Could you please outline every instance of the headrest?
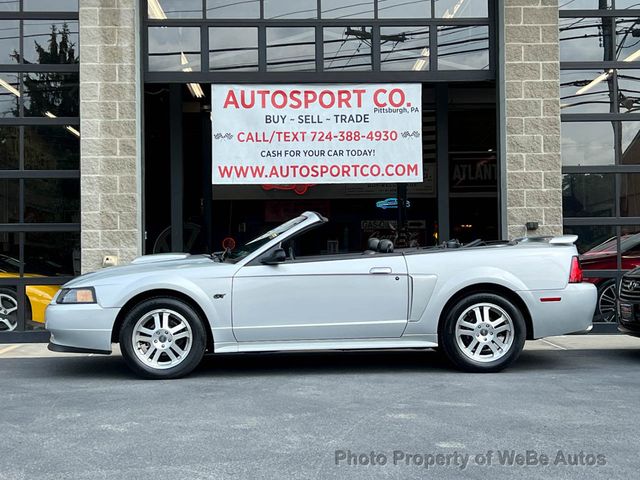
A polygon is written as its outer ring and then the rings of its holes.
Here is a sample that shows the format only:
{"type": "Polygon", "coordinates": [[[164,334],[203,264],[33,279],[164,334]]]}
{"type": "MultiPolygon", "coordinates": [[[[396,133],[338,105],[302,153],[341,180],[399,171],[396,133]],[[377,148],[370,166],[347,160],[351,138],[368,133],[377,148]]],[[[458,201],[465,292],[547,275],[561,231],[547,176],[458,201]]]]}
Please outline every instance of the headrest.
{"type": "Polygon", "coordinates": [[[383,253],[392,253],[394,248],[392,240],[384,239],[379,241],[378,248],[378,252],[383,253]]]}
{"type": "Polygon", "coordinates": [[[367,250],[377,251],[380,241],[378,238],[371,237],[373,238],[369,238],[367,245],[367,250]]]}

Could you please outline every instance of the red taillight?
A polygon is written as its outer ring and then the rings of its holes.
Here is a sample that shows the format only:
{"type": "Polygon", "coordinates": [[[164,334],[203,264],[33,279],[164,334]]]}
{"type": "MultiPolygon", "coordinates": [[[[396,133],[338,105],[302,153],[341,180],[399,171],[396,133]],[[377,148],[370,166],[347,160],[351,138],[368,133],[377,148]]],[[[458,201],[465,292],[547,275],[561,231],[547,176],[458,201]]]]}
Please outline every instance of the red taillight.
{"type": "Polygon", "coordinates": [[[569,283],[581,283],[583,280],[583,271],[577,256],[573,256],[572,260],[569,277],[569,283]]]}

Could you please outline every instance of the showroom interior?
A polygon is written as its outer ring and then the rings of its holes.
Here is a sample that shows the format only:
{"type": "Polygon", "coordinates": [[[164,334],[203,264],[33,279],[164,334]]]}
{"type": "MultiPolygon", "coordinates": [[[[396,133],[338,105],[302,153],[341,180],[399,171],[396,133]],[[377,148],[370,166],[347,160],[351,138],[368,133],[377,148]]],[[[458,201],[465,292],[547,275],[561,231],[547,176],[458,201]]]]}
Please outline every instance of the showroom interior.
{"type": "Polygon", "coordinates": [[[559,0],[557,7],[541,2],[517,18],[518,3],[477,0],[303,0],[293,3],[268,0],[148,0],[79,4],[77,0],[13,0],[0,3],[0,319],[0,341],[45,341],[43,309],[61,284],[82,273],[102,267],[107,256],[125,263],[135,255],[179,250],[194,253],[220,251],[226,238],[240,243],[304,210],[316,210],[331,218],[333,226],[317,244],[321,252],[361,251],[373,234],[395,240],[398,246],[432,246],[446,240],[497,239],[559,231],[580,235],[578,246],[588,278],[599,286],[602,311],[593,320],[612,330],[615,314],[610,307],[621,273],[640,264],[640,215],[635,184],[640,178],[637,137],[639,124],[637,74],[640,5],[631,0],[559,0]],[[423,183],[381,184],[212,185],[211,84],[356,84],[360,83],[418,83],[422,89],[423,183]],[[514,166],[529,154],[512,152],[522,144],[510,141],[515,116],[531,116],[511,107],[510,55],[527,42],[537,42],[553,54],[542,65],[558,69],[559,96],[542,100],[542,106],[559,104],[558,169],[541,173],[514,166]],[[539,210],[561,213],[552,217],[518,202],[538,187],[530,182],[533,174],[560,193],[539,210]],[[509,29],[526,32],[553,28],[558,35],[509,35],[509,29]],[[507,181],[507,169],[527,179],[524,186],[507,181]],[[384,208],[386,199],[399,199],[397,208],[384,208]],[[527,231],[524,223],[540,223],[540,230],[527,231]],[[107,103],[110,94],[115,97],[113,110],[107,103]],[[121,123],[125,106],[131,111],[121,123]]]}

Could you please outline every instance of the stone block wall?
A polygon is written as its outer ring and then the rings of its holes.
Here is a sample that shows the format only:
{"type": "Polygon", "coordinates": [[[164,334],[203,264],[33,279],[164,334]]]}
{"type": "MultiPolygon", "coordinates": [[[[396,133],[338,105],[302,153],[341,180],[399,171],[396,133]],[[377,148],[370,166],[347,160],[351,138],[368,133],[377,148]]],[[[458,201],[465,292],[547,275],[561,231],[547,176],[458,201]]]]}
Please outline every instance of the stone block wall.
{"type": "Polygon", "coordinates": [[[82,272],[92,271],[101,267],[104,255],[115,255],[124,264],[140,254],[140,212],[141,204],[137,178],[138,148],[136,137],[137,116],[136,99],[136,70],[137,62],[135,26],[137,0],[81,0],[79,12],[80,36],[81,196],[81,238],[82,272]]]}
{"type": "Polygon", "coordinates": [[[506,118],[507,220],[509,238],[527,235],[553,235],[562,233],[562,185],[560,147],[559,51],[558,0],[505,0],[504,15],[505,22],[504,47],[505,68],[506,118]],[[525,222],[539,222],[539,230],[526,232],[525,222]]]}

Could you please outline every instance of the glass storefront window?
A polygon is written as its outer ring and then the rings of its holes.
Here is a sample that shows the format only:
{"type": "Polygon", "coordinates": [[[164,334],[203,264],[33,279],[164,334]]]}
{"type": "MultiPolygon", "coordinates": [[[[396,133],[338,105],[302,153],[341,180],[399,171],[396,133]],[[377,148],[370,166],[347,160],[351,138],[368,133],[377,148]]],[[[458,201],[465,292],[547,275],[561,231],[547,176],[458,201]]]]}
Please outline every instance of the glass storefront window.
{"type": "Polygon", "coordinates": [[[636,165],[640,164],[640,122],[623,121],[621,125],[621,150],[620,163],[627,165],[636,165]]]}
{"type": "Polygon", "coordinates": [[[471,17],[484,18],[488,17],[488,5],[487,0],[473,0],[469,1],[451,0],[434,0],[435,10],[435,16],[438,18],[452,18],[471,17]]]}
{"type": "Polygon", "coordinates": [[[636,216],[640,216],[640,174],[625,174],[621,175],[620,208],[620,214],[625,217],[636,216]]]}
{"type": "Polygon", "coordinates": [[[69,64],[78,62],[78,21],[41,20],[23,20],[24,42],[23,53],[24,63],[37,64],[69,64]]]}
{"type": "Polygon", "coordinates": [[[329,19],[346,18],[373,18],[374,14],[374,0],[321,0],[321,18],[329,19]]]}
{"type": "Polygon", "coordinates": [[[19,221],[19,179],[12,179],[0,178],[0,223],[14,223],[19,221]]]}
{"type": "MultiPolygon", "coordinates": [[[[616,231],[615,226],[564,226],[564,234],[573,234],[578,235],[576,246],[580,254],[592,251],[592,254],[599,250],[605,250],[609,249],[608,245],[615,239],[616,231]]],[[[582,259],[583,269],[607,269],[600,266],[593,268],[592,264],[582,259]]],[[[612,247],[615,249],[615,242],[612,247]]],[[[609,268],[617,268],[614,266],[609,268]]]]}
{"type": "Polygon", "coordinates": [[[254,27],[211,27],[209,30],[209,63],[211,71],[258,71],[258,30],[254,27]]]}
{"type": "Polygon", "coordinates": [[[323,29],[324,55],[324,71],[331,71],[354,70],[372,70],[371,53],[371,45],[372,31],[371,27],[330,27],[323,29]]]}
{"type": "Polygon", "coordinates": [[[20,87],[18,74],[10,73],[0,73],[0,118],[7,117],[15,117],[19,116],[20,87]]]}
{"type": "Polygon", "coordinates": [[[317,18],[318,14],[317,8],[318,4],[317,0],[298,0],[295,2],[290,2],[279,0],[264,0],[264,19],[312,19],[317,18]]]}
{"type": "Polygon", "coordinates": [[[559,0],[559,10],[571,10],[604,9],[610,9],[612,4],[612,0],[559,0]]]}
{"type": "Polygon", "coordinates": [[[412,27],[408,26],[406,27],[381,27],[380,31],[381,43],[380,51],[381,57],[380,62],[382,70],[415,71],[420,71],[429,70],[430,49],[429,48],[429,28],[426,26],[418,26],[412,27]]]}
{"type": "Polygon", "coordinates": [[[378,18],[431,18],[431,0],[419,0],[406,2],[408,0],[378,0],[378,18]]]}
{"type": "Polygon", "coordinates": [[[231,0],[206,0],[206,10],[207,18],[214,19],[226,19],[230,18],[243,19],[255,19],[260,18],[260,0],[243,0],[239,2],[231,0]]]}
{"type": "Polygon", "coordinates": [[[78,12],[78,0],[58,0],[54,1],[46,0],[24,0],[23,5],[23,11],[61,11],[78,12]]]}
{"type": "Polygon", "coordinates": [[[164,19],[187,18],[202,18],[202,0],[147,0],[148,4],[148,18],[160,20],[164,19]]]}
{"type": "Polygon", "coordinates": [[[563,193],[563,217],[604,217],[615,216],[615,174],[602,174],[586,173],[584,174],[567,174],[563,175],[562,191],[563,193]]]}
{"type": "Polygon", "coordinates": [[[23,93],[24,117],[79,117],[79,73],[63,74],[52,72],[50,73],[29,73],[23,74],[23,93]]]}
{"type": "Polygon", "coordinates": [[[79,203],[80,195],[80,186],[79,179],[32,179],[26,178],[24,182],[24,200],[25,204],[24,221],[28,223],[78,223],[80,207],[79,203]]]}
{"type": "Polygon", "coordinates": [[[1,2],[0,3],[0,12],[5,11],[18,11],[20,6],[20,0],[6,0],[1,2]]]}
{"type": "Polygon", "coordinates": [[[148,31],[149,51],[149,71],[180,71],[185,72],[196,71],[200,71],[200,29],[196,27],[149,27],[148,31]]]}
{"type": "Polygon", "coordinates": [[[611,51],[605,50],[604,46],[609,42],[604,42],[604,36],[609,36],[612,30],[612,23],[611,19],[593,18],[559,18],[560,38],[560,61],[603,61],[612,60],[611,51]]]}
{"type": "Polygon", "coordinates": [[[20,45],[20,28],[19,21],[15,20],[0,20],[0,64],[11,64],[18,63],[19,59],[20,45]]]}
{"type": "Polygon", "coordinates": [[[615,163],[614,134],[614,130],[616,122],[563,122],[561,126],[561,149],[562,163],[564,166],[599,165],[611,165],[615,163]]]}
{"type": "Polygon", "coordinates": [[[438,28],[438,70],[485,70],[489,69],[489,30],[487,26],[442,26],[438,28]]]}
{"type": "Polygon", "coordinates": [[[615,76],[613,70],[607,69],[603,70],[561,70],[560,75],[561,107],[561,113],[607,113],[611,112],[613,107],[612,100],[614,97],[614,88],[615,76]]]}
{"type": "Polygon", "coordinates": [[[24,126],[24,168],[38,170],[78,170],[80,166],[80,149],[79,126],[72,127],[62,126],[24,126]]]}
{"type": "Polygon", "coordinates": [[[26,232],[25,237],[24,252],[24,270],[25,274],[52,276],[67,275],[79,275],[79,260],[80,238],[79,232],[26,232]]]}
{"type": "Polygon", "coordinates": [[[640,35],[640,18],[635,17],[633,18],[615,18],[616,44],[616,52],[615,59],[620,61],[629,62],[636,62],[640,61],[640,47],[638,39],[640,35]]]}
{"type": "Polygon", "coordinates": [[[640,5],[638,1],[639,0],[608,0],[610,1],[614,1],[615,3],[615,8],[618,9],[640,9],[640,5]]]}
{"type": "Polygon", "coordinates": [[[0,126],[0,169],[19,169],[19,156],[20,158],[19,145],[20,140],[19,133],[19,127],[5,126],[0,126]]]}
{"type": "Polygon", "coordinates": [[[619,109],[620,113],[637,113],[640,109],[640,71],[633,69],[617,69],[617,79],[619,95],[619,109]]]}
{"type": "Polygon", "coordinates": [[[311,27],[285,27],[277,28],[267,28],[266,34],[267,44],[267,71],[315,71],[316,67],[315,60],[315,28],[311,27]]]}

